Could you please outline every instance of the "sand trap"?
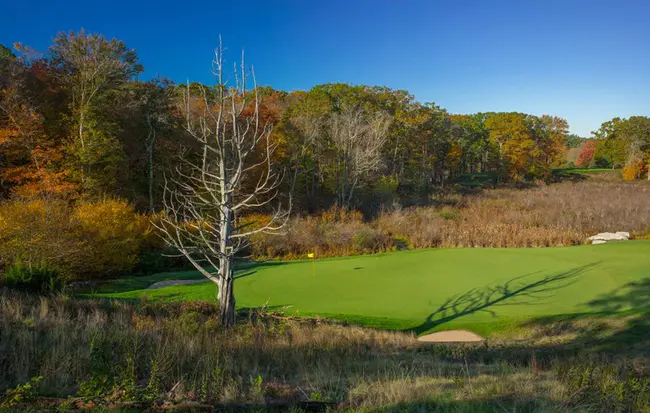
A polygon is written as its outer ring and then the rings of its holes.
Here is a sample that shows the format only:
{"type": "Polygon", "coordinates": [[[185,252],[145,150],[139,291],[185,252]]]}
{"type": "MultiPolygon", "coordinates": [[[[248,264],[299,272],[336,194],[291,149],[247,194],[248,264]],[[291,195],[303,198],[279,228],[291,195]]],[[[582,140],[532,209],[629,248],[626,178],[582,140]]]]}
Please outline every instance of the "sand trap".
{"type": "Polygon", "coordinates": [[[204,282],[208,280],[204,279],[196,279],[194,280],[168,280],[157,282],[149,286],[148,289],[156,289],[173,286],[179,285],[183,285],[194,284],[204,282]]]}
{"type": "Polygon", "coordinates": [[[448,331],[443,331],[430,334],[418,337],[418,341],[424,342],[435,343],[463,343],[482,342],[486,339],[472,332],[465,330],[450,330],[448,331]]]}

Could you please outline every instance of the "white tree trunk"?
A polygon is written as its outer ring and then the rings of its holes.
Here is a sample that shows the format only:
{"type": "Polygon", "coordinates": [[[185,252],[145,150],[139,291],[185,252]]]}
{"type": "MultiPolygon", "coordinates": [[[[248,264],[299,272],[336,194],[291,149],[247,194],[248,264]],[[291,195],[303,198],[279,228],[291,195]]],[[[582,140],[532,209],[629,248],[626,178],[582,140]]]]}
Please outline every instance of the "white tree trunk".
{"type": "Polygon", "coordinates": [[[245,231],[235,225],[234,218],[239,211],[246,213],[266,205],[275,199],[283,175],[273,171],[271,159],[276,145],[270,142],[271,129],[269,125],[260,125],[259,102],[255,86],[251,101],[244,81],[246,73],[234,76],[238,81],[234,88],[227,88],[223,80],[222,63],[223,48],[216,49],[214,62],[218,95],[211,98],[204,88],[200,90],[202,103],[200,113],[192,112],[190,102],[197,97],[191,95],[188,83],[185,98],[187,131],[201,146],[200,159],[184,160],[189,172],[179,171],[171,181],[173,186],[166,181],[163,200],[165,211],[159,222],[152,222],[162,233],[167,243],[183,254],[204,276],[217,284],[218,316],[223,327],[232,327],[235,322],[235,306],[233,266],[236,253],[249,245],[249,237],[256,233],[277,231],[286,223],[291,205],[291,197],[286,211],[279,205],[267,222],[254,229],[245,231]],[[247,158],[250,154],[263,150],[263,160],[258,162],[247,158]],[[256,183],[253,189],[245,189],[243,183],[245,179],[256,183]],[[253,113],[248,115],[243,114],[246,108],[252,108],[253,113]]]}

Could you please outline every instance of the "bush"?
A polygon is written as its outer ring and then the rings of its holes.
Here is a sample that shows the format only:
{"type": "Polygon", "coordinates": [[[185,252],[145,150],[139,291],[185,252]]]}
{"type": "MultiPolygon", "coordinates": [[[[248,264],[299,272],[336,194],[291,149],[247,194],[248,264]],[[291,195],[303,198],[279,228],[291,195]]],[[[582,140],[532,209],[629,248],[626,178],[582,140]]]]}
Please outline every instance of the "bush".
{"type": "Polygon", "coordinates": [[[641,161],[632,161],[626,165],[623,169],[622,174],[623,179],[628,180],[633,180],[641,178],[645,174],[646,167],[645,163],[641,161]]]}
{"type": "Polygon", "coordinates": [[[123,201],[110,200],[95,202],[82,202],[75,206],[72,218],[77,233],[72,235],[83,244],[83,249],[69,265],[72,273],[83,278],[102,278],[114,276],[132,271],[138,261],[141,248],[145,239],[151,236],[152,230],[147,218],[137,214],[129,204],[123,201]]]}
{"type": "Polygon", "coordinates": [[[45,264],[58,271],[63,276],[65,272],[61,266],[81,245],[68,235],[74,232],[74,226],[70,218],[70,207],[64,201],[54,201],[34,200],[32,201],[19,201],[7,202],[0,204],[0,263],[4,266],[8,266],[18,261],[30,264],[36,263],[45,264]]]}
{"type": "Polygon", "coordinates": [[[543,247],[582,244],[589,236],[600,232],[629,231],[636,237],[648,236],[650,232],[650,185],[646,182],[625,182],[613,174],[604,175],[579,181],[529,187],[525,189],[501,188],[470,195],[438,196],[431,200],[434,206],[410,208],[381,212],[375,220],[365,222],[359,212],[331,209],[320,216],[291,219],[280,235],[257,234],[251,253],[254,257],[288,259],[305,258],[308,253],[316,250],[319,257],[326,257],[381,252],[401,248],[458,247],[543,247]],[[610,202],[613,195],[622,202],[610,202]]]}
{"type": "Polygon", "coordinates": [[[62,284],[56,271],[44,265],[38,266],[29,265],[17,260],[15,263],[7,267],[0,278],[0,285],[24,291],[40,293],[47,293],[54,292],[60,289],[62,284]]]}
{"type": "Polygon", "coordinates": [[[81,202],[75,205],[55,200],[42,200],[22,201],[0,203],[0,264],[7,266],[19,261],[31,268],[36,265],[56,271],[61,280],[68,281],[111,277],[132,271],[137,263],[143,247],[153,236],[148,218],[138,214],[125,202],[114,200],[108,200],[93,202],[81,202]]]}

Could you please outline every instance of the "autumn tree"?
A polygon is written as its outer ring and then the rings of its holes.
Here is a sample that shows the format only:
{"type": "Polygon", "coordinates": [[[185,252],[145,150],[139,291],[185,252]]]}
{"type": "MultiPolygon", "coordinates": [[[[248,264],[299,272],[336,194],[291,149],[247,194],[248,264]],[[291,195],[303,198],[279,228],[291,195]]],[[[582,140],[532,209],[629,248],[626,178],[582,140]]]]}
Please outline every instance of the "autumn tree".
{"type": "Polygon", "coordinates": [[[153,212],[159,208],[163,173],[173,167],[177,163],[182,147],[190,143],[182,129],[183,114],[177,104],[177,98],[181,92],[170,80],[157,78],[145,82],[139,81],[131,82],[123,88],[117,99],[120,111],[104,113],[120,126],[116,139],[122,148],[124,156],[121,169],[118,174],[116,192],[123,196],[131,196],[134,204],[138,207],[153,212]]]}
{"type": "Polygon", "coordinates": [[[576,134],[568,134],[565,139],[565,145],[567,149],[579,148],[584,142],[585,144],[586,139],[576,134]]]}
{"type": "Polygon", "coordinates": [[[451,123],[450,128],[450,132],[453,140],[460,150],[460,163],[461,173],[467,173],[486,172],[491,170],[493,165],[491,163],[495,156],[493,148],[489,140],[489,131],[485,125],[485,121],[491,115],[484,113],[478,113],[470,115],[454,115],[450,116],[451,123]]]}
{"type": "Polygon", "coordinates": [[[337,154],[336,164],[337,188],[337,201],[340,206],[349,207],[356,188],[365,175],[378,169],[381,162],[381,148],[385,141],[390,123],[390,119],[386,114],[379,112],[370,114],[359,108],[345,108],[341,112],[331,114],[327,122],[327,127],[337,154]]]}
{"type": "Polygon", "coordinates": [[[592,139],[585,141],[576,161],[576,166],[583,168],[589,168],[592,164],[594,160],[595,148],[595,141],[592,139]]]}
{"type": "Polygon", "coordinates": [[[619,134],[616,133],[617,125],[624,120],[615,116],[612,120],[604,122],[598,130],[592,132],[595,142],[594,164],[598,167],[605,167],[620,168],[624,166],[626,158],[626,143],[619,134]]]}
{"type": "Polygon", "coordinates": [[[1,44],[0,45],[0,59],[15,59],[15,55],[11,50],[11,49],[1,44]]]}
{"type": "Polygon", "coordinates": [[[0,175],[5,187],[9,186],[14,193],[23,197],[32,197],[48,195],[68,195],[75,187],[67,181],[67,172],[60,167],[63,156],[63,152],[59,141],[49,133],[43,113],[52,109],[46,106],[51,103],[42,92],[44,86],[38,77],[42,68],[41,62],[27,59],[16,59],[14,55],[6,53],[0,59],[2,78],[0,93],[0,146],[4,155],[0,167],[0,175]]]}
{"type": "Polygon", "coordinates": [[[93,193],[99,193],[110,190],[114,184],[114,177],[122,156],[121,148],[116,139],[116,126],[102,115],[102,106],[110,104],[110,95],[143,70],[134,50],[128,49],[124,43],[116,39],[108,40],[100,34],[88,34],[83,29],[79,32],[59,33],[49,51],[50,63],[60,76],[60,80],[70,92],[70,105],[73,121],[70,145],[68,151],[75,161],[83,190],[93,193]]]}
{"type": "Polygon", "coordinates": [[[289,211],[282,208],[279,202],[267,221],[256,223],[255,227],[238,225],[237,220],[242,214],[269,206],[276,199],[283,175],[275,170],[272,161],[276,146],[271,141],[271,127],[260,120],[258,89],[253,81],[253,93],[247,92],[247,73],[242,58],[241,71],[234,73],[235,85],[227,84],[223,58],[223,49],[221,45],[216,51],[213,63],[216,85],[210,90],[199,88],[200,95],[193,100],[189,86],[185,89],[184,102],[187,132],[197,141],[198,153],[187,154],[165,186],[164,195],[164,213],[160,221],[155,223],[169,245],[186,257],[198,271],[218,286],[219,320],[226,327],[233,326],[235,319],[235,306],[233,265],[236,254],[247,246],[251,235],[262,232],[273,232],[281,228],[287,220],[289,211]],[[264,151],[260,161],[250,164],[250,160],[258,150],[264,151]]]}
{"type": "Polygon", "coordinates": [[[566,145],[569,125],[567,121],[560,117],[548,115],[542,115],[539,119],[541,126],[541,138],[538,142],[541,147],[542,155],[541,159],[543,166],[544,175],[550,174],[551,168],[558,167],[562,165],[567,149],[566,145]]]}
{"type": "Polygon", "coordinates": [[[615,118],[602,124],[600,129],[593,133],[596,139],[595,155],[596,163],[601,166],[626,167],[626,176],[635,179],[647,174],[646,164],[650,163],[650,118],[641,116],[634,116],[627,119],[615,118]]]}
{"type": "Polygon", "coordinates": [[[538,156],[541,150],[535,141],[527,125],[525,115],[517,113],[499,113],[493,115],[486,120],[486,126],[490,131],[490,140],[498,149],[500,164],[499,169],[501,174],[506,176],[513,180],[521,180],[528,170],[534,157],[538,156]]]}

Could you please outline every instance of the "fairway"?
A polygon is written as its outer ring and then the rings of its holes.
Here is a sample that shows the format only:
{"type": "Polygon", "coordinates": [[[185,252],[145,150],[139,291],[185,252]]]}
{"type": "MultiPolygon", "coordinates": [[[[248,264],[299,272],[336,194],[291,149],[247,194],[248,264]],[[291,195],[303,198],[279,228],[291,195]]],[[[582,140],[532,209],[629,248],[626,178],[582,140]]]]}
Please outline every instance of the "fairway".
{"type": "MultiPolygon", "coordinates": [[[[489,332],[541,316],[587,313],[599,314],[612,312],[604,298],[612,294],[624,294],[631,284],[650,279],[650,241],[631,241],[603,245],[530,249],[431,249],[344,258],[319,260],[313,262],[270,263],[239,272],[235,284],[237,306],[241,308],[266,306],[293,314],[329,316],[371,326],[395,329],[412,329],[418,333],[439,329],[466,328],[479,332],[489,332]]],[[[120,280],[98,295],[115,298],[148,298],[169,300],[214,299],[216,286],[208,282],[149,290],[145,287],[159,280],[201,278],[196,272],[160,274],[146,278],[134,277],[120,280]]],[[[636,310],[624,304],[617,307],[614,312],[622,313],[636,310]]]]}

